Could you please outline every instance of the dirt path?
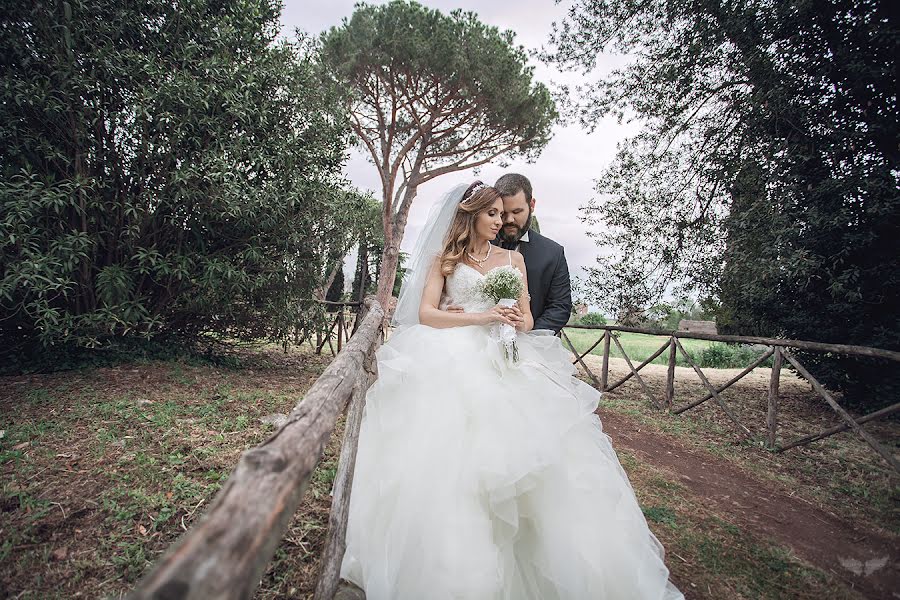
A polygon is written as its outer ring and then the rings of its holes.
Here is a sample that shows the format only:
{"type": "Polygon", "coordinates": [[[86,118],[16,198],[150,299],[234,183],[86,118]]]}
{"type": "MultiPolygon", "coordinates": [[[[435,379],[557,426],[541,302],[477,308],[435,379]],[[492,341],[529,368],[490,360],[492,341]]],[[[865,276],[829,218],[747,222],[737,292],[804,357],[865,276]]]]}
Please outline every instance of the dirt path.
{"type": "Polygon", "coordinates": [[[616,448],[626,449],[639,455],[641,460],[667,471],[696,497],[697,502],[730,522],[783,546],[791,548],[798,557],[821,569],[832,573],[870,598],[900,598],[900,547],[897,540],[871,531],[811,504],[771,482],[758,480],[723,459],[702,451],[686,447],[672,437],[648,430],[636,419],[601,408],[598,413],[616,448]]]}

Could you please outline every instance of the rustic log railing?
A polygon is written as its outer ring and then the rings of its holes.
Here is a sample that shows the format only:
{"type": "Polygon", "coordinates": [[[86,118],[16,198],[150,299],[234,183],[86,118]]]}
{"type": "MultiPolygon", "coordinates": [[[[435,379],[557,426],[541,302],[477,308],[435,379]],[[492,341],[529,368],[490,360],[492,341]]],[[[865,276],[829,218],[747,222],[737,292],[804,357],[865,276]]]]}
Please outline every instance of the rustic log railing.
{"type": "Polygon", "coordinates": [[[900,464],[891,452],[861,426],[865,423],[900,412],[900,402],[856,418],[843,409],[825,388],[799,361],[789,350],[795,349],[881,359],[900,364],[900,352],[868,347],[774,338],[710,334],[691,332],[655,330],[622,326],[576,325],[565,326],[560,336],[573,352],[573,363],[580,365],[596,387],[603,392],[612,391],[634,377],[654,407],[680,414],[713,399],[743,437],[752,438],[753,434],[740,420],[737,414],[722,398],[720,394],[772,357],[773,361],[767,398],[766,433],[765,442],[770,449],[779,452],[810,443],[850,429],[861,438],[899,474],[900,464]],[[843,423],[818,433],[777,444],[779,386],[781,371],[786,360],[799,375],[808,381],[816,392],[840,418],[843,423]],[[680,338],[768,346],[766,351],[738,374],[722,385],[714,386],[681,343],[680,338]],[[680,406],[675,407],[675,368],[679,352],[707,390],[704,396],[688,401],[680,406]],[[636,367],[619,341],[617,331],[667,337],[662,346],[636,367]],[[667,375],[663,400],[656,398],[640,375],[640,370],[668,350],[667,375]],[[602,330],[601,337],[580,354],[564,329],[602,330]],[[611,341],[628,365],[629,372],[617,381],[609,385],[608,377],[611,341]],[[599,379],[583,359],[603,342],[601,373],[599,379]]]}
{"type": "Polygon", "coordinates": [[[320,582],[316,598],[331,598],[337,586],[337,572],[333,565],[339,565],[343,549],[349,491],[363,401],[372,373],[373,355],[381,341],[384,312],[377,303],[373,304],[357,331],[290,414],[286,423],[265,442],[243,453],[234,471],[216,496],[207,512],[154,566],[128,597],[134,599],[249,599],[255,591],[305,491],[339,416],[350,401],[345,438],[336,480],[325,562],[332,567],[320,582]]]}

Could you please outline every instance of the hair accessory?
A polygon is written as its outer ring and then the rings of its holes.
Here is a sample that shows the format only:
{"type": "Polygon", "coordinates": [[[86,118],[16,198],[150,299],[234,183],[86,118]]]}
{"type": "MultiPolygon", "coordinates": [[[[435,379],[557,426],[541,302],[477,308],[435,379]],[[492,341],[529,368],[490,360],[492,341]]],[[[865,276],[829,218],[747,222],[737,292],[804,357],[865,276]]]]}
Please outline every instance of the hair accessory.
{"type": "Polygon", "coordinates": [[[476,181],[467,189],[462,198],[461,202],[466,202],[477,192],[488,187],[487,185],[480,181],[476,181]]]}

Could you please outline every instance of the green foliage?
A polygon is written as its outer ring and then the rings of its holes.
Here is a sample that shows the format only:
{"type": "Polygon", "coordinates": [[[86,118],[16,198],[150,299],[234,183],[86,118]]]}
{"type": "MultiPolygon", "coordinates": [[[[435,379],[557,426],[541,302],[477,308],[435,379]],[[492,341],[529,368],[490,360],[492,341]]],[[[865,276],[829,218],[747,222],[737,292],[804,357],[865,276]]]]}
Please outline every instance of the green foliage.
{"type": "Polygon", "coordinates": [[[357,222],[357,264],[351,291],[351,301],[362,301],[367,293],[373,291],[374,282],[377,278],[377,270],[384,248],[384,233],[382,221],[382,206],[375,198],[370,197],[365,200],[365,207],[362,218],[357,222]]]}
{"type": "MultiPolygon", "coordinates": [[[[900,34],[887,2],[786,3],[661,0],[639,3],[580,0],[555,35],[553,59],[569,66],[591,69],[599,52],[610,48],[634,58],[631,63],[602,80],[574,109],[586,125],[604,115],[634,113],[647,120],[642,131],[620,147],[615,163],[598,179],[598,197],[585,208],[584,217],[615,250],[589,278],[606,310],[652,306],[675,285],[719,300],[718,325],[723,332],[776,336],[900,349],[900,324],[895,306],[900,306],[900,209],[896,77],[900,34]]],[[[810,353],[802,359],[823,382],[871,405],[887,402],[900,390],[900,374],[889,365],[810,353]]]]}
{"type": "Polygon", "coordinates": [[[211,365],[227,368],[234,368],[240,365],[240,360],[214,339],[203,338],[189,342],[183,338],[157,334],[150,339],[134,336],[112,337],[106,340],[102,346],[89,348],[72,344],[59,344],[49,347],[28,348],[22,353],[8,353],[0,363],[0,375],[20,373],[53,372],[89,368],[116,366],[126,362],[139,363],[155,360],[180,360],[193,365],[211,365]]]}
{"type": "MultiPolygon", "coordinates": [[[[350,296],[352,301],[359,301],[368,294],[375,293],[375,283],[379,279],[384,249],[384,230],[382,226],[381,204],[372,197],[368,197],[365,201],[363,216],[358,222],[357,241],[357,263],[350,296]]],[[[398,263],[391,295],[397,297],[399,293],[405,273],[404,264],[409,254],[401,251],[398,255],[398,263]]]]}
{"type": "MultiPolygon", "coordinates": [[[[341,302],[343,298],[344,282],[345,284],[343,270],[339,264],[334,278],[325,295],[325,300],[331,302],[341,302]]],[[[327,312],[335,312],[340,309],[335,306],[327,306],[327,312]]]]}
{"type": "Polygon", "coordinates": [[[642,313],[641,325],[651,328],[667,330],[678,330],[681,321],[685,319],[690,320],[715,320],[715,315],[712,310],[710,303],[706,302],[698,304],[688,299],[682,299],[672,303],[664,302],[657,303],[642,313]]]}
{"type": "Polygon", "coordinates": [[[398,263],[393,285],[392,290],[392,296],[399,297],[400,292],[406,272],[405,264],[409,254],[401,251],[398,256],[398,263]]]}
{"type": "Polygon", "coordinates": [[[0,323],[4,351],[17,355],[56,345],[101,346],[123,336],[193,339],[210,332],[232,339],[282,339],[308,319],[307,303],[322,279],[329,257],[345,251],[361,198],[345,191],[340,171],[348,138],[341,105],[302,46],[275,41],[281,4],[272,0],[173,3],[160,0],[93,2],[73,0],[54,4],[6,3],[0,41],[3,69],[0,108],[0,252],[0,303],[6,316],[0,323]]]}
{"type": "MultiPolygon", "coordinates": [[[[712,368],[745,368],[765,352],[765,347],[751,346],[747,345],[713,342],[702,349],[698,356],[691,354],[700,367],[712,368]]],[[[772,362],[771,358],[764,362],[762,366],[771,366],[772,362]]]]}
{"type": "MultiPolygon", "coordinates": [[[[352,111],[364,119],[392,105],[400,116],[396,122],[380,122],[371,133],[370,143],[375,143],[388,127],[393,127],[394,139],[384,141],[397,147],[421,141],[429,152],[420,153],[422,173],[431,166],[452,163],[457,156],[472,159],[491,154],[491,146],[509,146],[509,151],[534,158],[549,140],[551,127],[556,117],[554,105],[546,86],[532,83],[532,68],[527,66],[527,56],[523,48],[513,46],[513,32],[502,32],[479,21],[476,14],[453,11],[449,16],[414,2],[395,0],[381,7],[358,3],[351,18],[322,35],[322,59],[335,77],[346,85],[352,111]],[[412,117],[427,116],[428,108],[435,109],[426,123],[412,117]],[[475,155],[467,157],[468,149],[480,149],[475,155]]],[[[386,110],[389,121],[393,112],[386,110]]]]}
{"type": "Polygon", "coordinates": [[[584,325],[606,325],[607,321],[603,314],[598,312],[589,312],[578,318],[577,323],[584,325]]]}

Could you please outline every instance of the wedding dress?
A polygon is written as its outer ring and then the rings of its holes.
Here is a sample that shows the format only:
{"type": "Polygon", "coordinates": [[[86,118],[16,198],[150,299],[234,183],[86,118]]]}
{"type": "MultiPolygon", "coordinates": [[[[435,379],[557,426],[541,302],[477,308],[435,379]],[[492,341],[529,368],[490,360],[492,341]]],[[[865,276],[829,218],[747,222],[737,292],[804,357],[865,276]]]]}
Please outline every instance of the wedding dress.
{"type": "MultiPolygon", "coordinates": [[[[626,476],[596,414],[600,393],[575,378],[569,354],[554,335],[518,334],[520,361],[510,365],[486,326],[438,329],[418,324],[396,332],[377,354],[378,378],[369,391],[359,440],[342,577],[364,588],[368,600],[432,600],[675,599],[683,596],[669,583],[661,546],[650,531],[626,476]]],[[[446,279],[445,298],[469,312],[483,312],[492,306],[477,293],[483,274],[463,263],[446,279]]]]}

